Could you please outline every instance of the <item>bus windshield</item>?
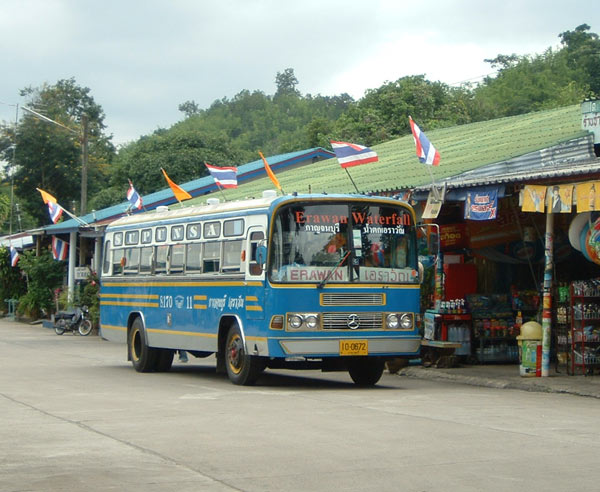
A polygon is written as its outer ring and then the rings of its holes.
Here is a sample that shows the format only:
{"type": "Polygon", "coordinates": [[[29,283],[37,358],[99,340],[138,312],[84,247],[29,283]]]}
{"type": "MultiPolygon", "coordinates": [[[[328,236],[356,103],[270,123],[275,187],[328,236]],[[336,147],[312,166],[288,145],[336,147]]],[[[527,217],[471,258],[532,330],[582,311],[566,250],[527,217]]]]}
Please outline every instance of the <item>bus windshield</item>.
{"type": "Polygon", "coordinates": [[[413,284],[418,283],[415,231],[411,213],[400,205],[376,204],[357,201],[342,203],[294,203],[280,208],[273,219],[272,240],[270,247],[268,274],[271,281],[286,283],[311,282],[374,283],[413,284]]]}

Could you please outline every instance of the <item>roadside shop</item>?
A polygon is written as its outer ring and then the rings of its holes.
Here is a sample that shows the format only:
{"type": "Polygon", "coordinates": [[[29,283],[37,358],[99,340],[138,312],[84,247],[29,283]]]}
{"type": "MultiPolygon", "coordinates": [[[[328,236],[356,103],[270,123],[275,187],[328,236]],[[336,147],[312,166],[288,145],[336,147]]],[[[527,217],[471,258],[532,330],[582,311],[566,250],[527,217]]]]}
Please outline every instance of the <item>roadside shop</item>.
{"type": "Polygon", "coordinates": [[[440,259],[430,276],[434,285],[424,299],[424,338],[461,343],[455,352],[462,360],[478,363],[519,363],[519,337],[521,325],[529,321],[537,321],[543,329],[541,364],[546,376],[551,360],[558,370],[572,374],[591,374],[600,369],[600,281],[600,186],[600,165],[593,133],[546,149],[482,168],[447,180],[441,185],[432,184],[414,190],[412,198],[423,221],[439,225],[440,259]]]}

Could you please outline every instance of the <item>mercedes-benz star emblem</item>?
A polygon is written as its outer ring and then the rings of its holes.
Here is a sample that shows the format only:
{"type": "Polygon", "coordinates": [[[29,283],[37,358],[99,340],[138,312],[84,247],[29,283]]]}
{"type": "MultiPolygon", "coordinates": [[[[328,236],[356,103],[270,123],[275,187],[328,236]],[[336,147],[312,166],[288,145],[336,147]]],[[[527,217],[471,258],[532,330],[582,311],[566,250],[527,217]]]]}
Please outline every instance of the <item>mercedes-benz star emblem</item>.
{"type": "Polygon", "coordinates": [[[356,314],[349,314],[347,320],[347,325],[349,329],[354,330],[358,329],[360,325],[360,319],[358,315],[356,314]]]}

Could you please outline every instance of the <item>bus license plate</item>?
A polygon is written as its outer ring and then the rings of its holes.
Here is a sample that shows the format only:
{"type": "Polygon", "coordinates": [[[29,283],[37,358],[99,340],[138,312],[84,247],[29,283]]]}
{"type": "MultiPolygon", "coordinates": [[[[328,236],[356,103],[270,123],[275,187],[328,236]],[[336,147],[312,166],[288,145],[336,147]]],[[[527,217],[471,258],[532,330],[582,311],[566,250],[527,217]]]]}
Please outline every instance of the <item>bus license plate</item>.
{"type": "Polygon", "coordinates": [[[368,355],[368,340],[340,340],[339,345],[339,352],[340,356],[353,356],[368,355]]]}

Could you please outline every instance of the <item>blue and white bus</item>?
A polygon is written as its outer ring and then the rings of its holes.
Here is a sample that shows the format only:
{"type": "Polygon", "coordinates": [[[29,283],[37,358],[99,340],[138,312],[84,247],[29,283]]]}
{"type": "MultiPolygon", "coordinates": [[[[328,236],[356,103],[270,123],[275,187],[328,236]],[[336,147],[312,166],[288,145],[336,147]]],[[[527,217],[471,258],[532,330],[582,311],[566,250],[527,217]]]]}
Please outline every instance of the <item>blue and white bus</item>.
{"type": "Polygon", "coordinates": [[[408,204],[389,198],[354,195],[279,195],[266,191],[262,198],[224,203],[212,198],[204,205],[169,210],[164,207],[155,211],[128,216],[113,222],[106,230],[102,267],[100,313],[102,335],[105,339],[127,344],[127,354],[137,372],[169,371],[176,350],[184,350],[199,358],[216,354],[216,371],[225,372],[234,384],[252,385],[265,368],[315,368],[323,370],[347,370],[356,385],[373,386],[381,377],[386,359],[419,357],[420,341],[416,320],[419,310],[419,281],[414,212],[408,204]]]}

